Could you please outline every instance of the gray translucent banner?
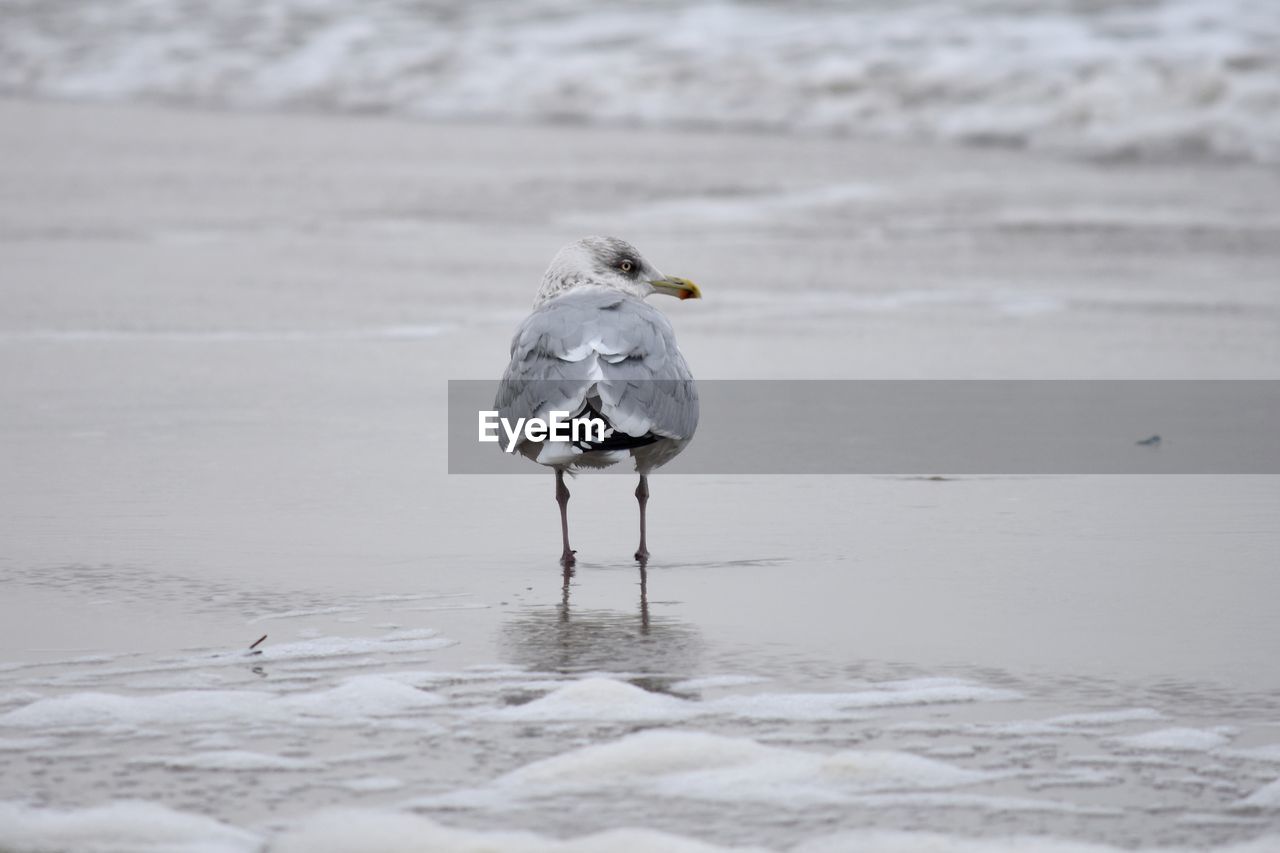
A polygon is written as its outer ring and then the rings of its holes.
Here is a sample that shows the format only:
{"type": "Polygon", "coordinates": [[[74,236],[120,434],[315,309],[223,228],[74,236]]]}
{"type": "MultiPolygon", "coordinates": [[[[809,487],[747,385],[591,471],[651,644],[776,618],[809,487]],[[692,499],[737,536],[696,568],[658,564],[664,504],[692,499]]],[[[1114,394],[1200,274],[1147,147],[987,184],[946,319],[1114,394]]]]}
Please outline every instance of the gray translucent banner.
{"type": "MultiPolygon", "coordinates": [[[[1280,381],[1026,381],[706,380],[696,383],[702,411],[695,438],[663,472],[703,474],[1280,474],[1280,381]]],[[[478,441],[479,411],[492,410],[498,381],[450,380],[448,400],[449,474],[546,473],[547,469],[517,454],[503,453],[501,444],[478,441]]],[[[607,470],[622,473],[633,471],[629,459],[607,470]]]]}

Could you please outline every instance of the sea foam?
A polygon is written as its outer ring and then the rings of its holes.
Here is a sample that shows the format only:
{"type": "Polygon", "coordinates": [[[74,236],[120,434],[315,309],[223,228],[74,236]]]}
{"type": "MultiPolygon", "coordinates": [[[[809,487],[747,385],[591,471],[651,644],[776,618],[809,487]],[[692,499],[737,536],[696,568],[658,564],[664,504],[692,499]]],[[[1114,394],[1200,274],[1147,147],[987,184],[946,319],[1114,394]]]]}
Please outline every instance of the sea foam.
{"type": "Polygon", "coordinates": [[[839,4],[736,3],[702,0],[679,4],[617,3],[602,7],[587,0],[506,0],[469,4],[369,2],[356,5],[310,0],[231,0],[195,7],[138,0],[92,0],[77,5],[22,3],[8,10],[0,36],[0,92],[10,95],[105,99],[138,98],[255,108],[272,107],[392,112],[418,116],[813,131],[1035,147],[1087,154],[1209,155],[1275,162],[1280,158],[1280,21],[1270,0],[1165,0],[1159,3],[1041,3],[1034,0],[839,4]]]}

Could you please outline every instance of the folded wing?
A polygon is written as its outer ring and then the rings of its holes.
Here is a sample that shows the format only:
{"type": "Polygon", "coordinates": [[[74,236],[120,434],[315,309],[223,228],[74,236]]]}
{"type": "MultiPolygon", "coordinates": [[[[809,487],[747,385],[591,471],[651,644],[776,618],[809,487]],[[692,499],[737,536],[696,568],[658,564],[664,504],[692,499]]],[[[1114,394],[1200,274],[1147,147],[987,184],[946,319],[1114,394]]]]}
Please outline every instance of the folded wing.
{"type": "Polygon", "coordinates": [[[551,411],[566,411],[576,416],[589,408],[607,420],[616,437],[595,449],[543,446],[540,453],[526,452],[545,464],[606,464],[619,460],[621,448],[639,446],[642,439],[682,444],[692,437],[698,421],[698,400],[689,369],[676,344],[674,332],[664,314],[642,301],[607,287],[576,288],[541,305],[522,323],[512,342],[511,359],[498,390],[494,408],[513,423],[518,418],[549,418],[551,411]],[[609,453],[615,458],[589,458],[609,453]],[[585,458],[569,460],[566,453],[585,458]]]}

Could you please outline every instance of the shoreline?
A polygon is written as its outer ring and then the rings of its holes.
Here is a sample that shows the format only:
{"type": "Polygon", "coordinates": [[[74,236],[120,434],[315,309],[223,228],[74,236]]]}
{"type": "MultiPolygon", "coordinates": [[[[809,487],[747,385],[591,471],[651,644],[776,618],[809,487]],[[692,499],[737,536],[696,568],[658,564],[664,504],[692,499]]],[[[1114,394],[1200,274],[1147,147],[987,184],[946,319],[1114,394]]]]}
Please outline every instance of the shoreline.
{"type": "Polygon", "coordinates": [[[557,117],[450,116],[398,111],[387,108],[329,108],[287,104],[233,104],[208,101],[155,98],[106,98],[31,95],[0,91],[0,107],[6,104],[19,105],[137,110],[213,116],[343,121],[347,120],[385,122],[389,124],[497,131],[578,131],[610,133],[632,133],[700,137],[738,137],[820,142],[843,142],[868,148],[916,149],[922,152],[937,151],[972,152],[976,155],[1030,157],[1067,164],[1082,164],[1103,169],[1171,169],[1274,170],[1277,164],[1244,156],[1207,153],[1136,152],[1100,153],[1000,141],[931,139],[857,133],[849,130],[815,127],[789,128],[761,123],[728,124],[685,122],[666,123],[624,119],[557,117]]]}
{"type": "Polygon", "coordinates": [[[662,303],[697,379],[1280,379],[1280,173],[1257,167],[1103,167],[1030,154],[750,135],[444,125],[383,118],[289,116],[0,101],[0,254],[8,299],[0,320],[0,525],[5,526],[0,607],[0,814],[37,840],[0,835],[0,845],[109,839],[142,850],[159,824],[194,844],[222,831],[234,853],[278,845],[340,799],[363,815],[341,849],[368,851],[380,833],[438,818],[466,843],[489,843],[480,827],[573,838],[620,826],[644,827],[637,848],[663,850],[678,838],[795,850],[871,829],[928,831],[957,849],[1023,836],[1116,846],[1270,844],[1279,828],[1274,792],[1280,596],[1280,478],[1257,476],[1008,477],[653,476],[645,572],[632,561],[636,518],[632,483],[616,476],[578,478],[569,511],[579,566],[563,572],[551,476],[448,476],[447,380],[497,377],[547,261],[558,247],[589,232],[623,235],[665,273],[697,280],[704,299],[662,303]],[[755,799],[725,803],[743,785],[755,799]]]}

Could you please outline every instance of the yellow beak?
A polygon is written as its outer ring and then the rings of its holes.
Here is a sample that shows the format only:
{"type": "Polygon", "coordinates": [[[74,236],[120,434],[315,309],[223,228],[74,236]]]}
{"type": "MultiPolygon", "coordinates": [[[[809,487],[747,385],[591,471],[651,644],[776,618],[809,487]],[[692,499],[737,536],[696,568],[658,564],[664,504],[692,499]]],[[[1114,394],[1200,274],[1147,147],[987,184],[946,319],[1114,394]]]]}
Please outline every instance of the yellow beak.
{"type": "Polygon", "coordinates": [[[657,280],[653,280],[649,282],[657,292],[677,297],[682,300],[690,298],[701,299],[701,292],[697,285],[686,279],[670,276],[657,280]]]}

